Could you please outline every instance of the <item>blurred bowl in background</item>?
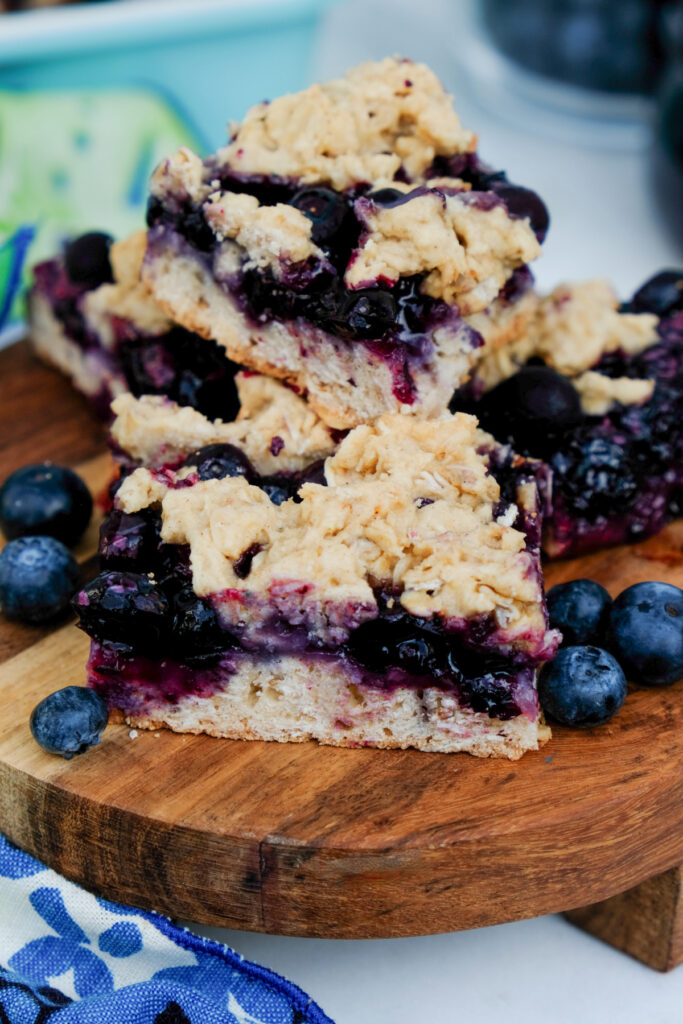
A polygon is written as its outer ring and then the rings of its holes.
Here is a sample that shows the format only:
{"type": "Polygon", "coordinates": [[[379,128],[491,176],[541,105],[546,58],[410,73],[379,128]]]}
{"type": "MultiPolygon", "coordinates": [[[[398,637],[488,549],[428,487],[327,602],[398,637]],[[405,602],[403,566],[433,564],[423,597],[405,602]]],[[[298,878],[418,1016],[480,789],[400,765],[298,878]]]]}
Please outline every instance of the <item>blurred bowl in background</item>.
{"type": "Polygon", "coordinates": [[[610,93],[650,94],[656,89],[661,72],[663,47],[660,32],[661,12],[667,0],[481,0],[484,22],[492,38],[502,53],[527,69],[551,79],[587,89],[610,93]]]}
{"type": "Polygon", "coordinates": [[[667,69],[658,92],[655,119],[654,144],[652,155],[652,164],[655,196],[664,222],[677,238],[679,244],[683,244],[683,3],[667,12],[666,23],[667,69]]]}

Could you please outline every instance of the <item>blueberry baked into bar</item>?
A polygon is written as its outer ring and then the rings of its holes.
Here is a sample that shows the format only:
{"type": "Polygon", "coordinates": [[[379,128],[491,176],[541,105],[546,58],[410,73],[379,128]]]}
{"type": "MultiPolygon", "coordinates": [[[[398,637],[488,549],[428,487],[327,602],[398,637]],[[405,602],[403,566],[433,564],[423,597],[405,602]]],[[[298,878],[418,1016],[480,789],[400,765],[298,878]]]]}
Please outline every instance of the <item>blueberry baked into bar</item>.
{"type": "Polygon", "coordinates": [[[233,124],[229,144],[205,160],[184,148],[163,162],[152,177],[148,241],[142,276],[158,304],[177,324],[222,346],[231,360],[295,385],[325,422],[341,430],[408,407],[425,415],[438,415],[467,374],[481,346],[518,336],[530,312],[528,263],[538,257],[549,220],[539,197],[482,164],[475,152],[476,136],[463,128],[448,95],[429,69],[407,60],[388,59],[359,66],[342,78],[251,108],[241,124],[233,124]]]}
{"type": "MultiPolygon", "coordinates": [[[[535,683],[538,666],[553,655],[559,637],[547,627],[539,554],[542,470],[482,434],[472,416],[446,414],[433,422],[391,413],[336,442],[319,422],[319,440],[307,454],[285,444],[274,456],[270,430],[243,410],[241,423],[216,425],[161,398],[117,398],[113,431],[125,468],[102,532],[102,573],[76,598],[81,627],[93,638],[87,681],[132,725],[235,738],[319,742],[344,746],[410,747],[514,758],[544,742],[548,734],[539,709],[535,683]],[[162,431],[174,440],[167,464],[148,427],[163,418],[184,420],[162,431]]],[[[312,415],[304,402],[279,383],[268,381],[301,405],[301,414],[312,415]]]]}
{"type": "Polygon", "coordinates": [[[143,230],[117,243],[101,232],[92,232],[70,241],[58,255],[33,267],[34,280],[28,300],[32,344],[40,357],[66,374],[102,419],[109,420],[111,399],[129,390],[135,395],[162,394],[183,405],[193,406],[213,418],[232,419],[238,410],[233,378],[238,368],[226,357],[224,349],[174,324],[156,303],[139,277],[147,242],[143,230]]]}
{"type": "Polygon", "coordinates": [[[545,520],[544,550],[551,556],[576,555],[595,548],[642,539],[656,532],[683,509],[683,272],[664,271],[647,282],[620,308],[611,287],[602,280],[561,286],[540,301],[524,336],[485,354],[469,384],[455,395],[450,407],[470,411],[500,442],[511,443],[518,452],[544,460],[553,472],[552,503],[545,520]]]}

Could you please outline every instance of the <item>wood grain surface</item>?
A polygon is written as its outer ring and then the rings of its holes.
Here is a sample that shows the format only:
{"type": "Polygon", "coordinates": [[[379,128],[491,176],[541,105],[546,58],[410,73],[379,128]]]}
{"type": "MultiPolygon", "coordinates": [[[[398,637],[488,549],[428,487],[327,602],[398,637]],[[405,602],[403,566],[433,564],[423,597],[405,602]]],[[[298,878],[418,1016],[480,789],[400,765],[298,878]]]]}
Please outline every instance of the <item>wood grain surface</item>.
{"type": "MultiPolygon", "coordinates": [[[[99,747],[69,762],[42,752],[29,735],[28,716],[38,700],[59,686],[83,682],[88,640],[70,621],[50,630],[0,622],[0,829],[21,847],[98,894],[175,916],[217,925],[296,935],[356,938],[424,934],[492,924],[580,906],[612,897],[683,861],[683,687],[634,691],[613,723],[596,730],[572,731],[556,727],[550,744],[515,763],[409,751],[346,750],[306,744],[247,743],[142,731],[133,739],[125,726],[109,726],[99,747]]],[[[21,464],[47,457],[82,468],[94,488],[103,485],[110,471],[101,430],[68,386],[19,347],[0,354],[0,376],[6,396],[0,406],[0,479],[21,464]]],[[[602,581],[613,594],[637,580],[664,579],[683,585],[683,522],[645,543],[550,567],[549,583],[587,575],[602,581]]],[[[79,553],[86,560],[94,547],[94,527],[79,553]]]]}
{"type": "Polygon", "coordinates": [[[609,944],[660,971],[669,971],[683,962],[683,870],[679,866],[647,880],[632,889],[590,906],[568,912],[566,916],[573,923],[609,944]]]}

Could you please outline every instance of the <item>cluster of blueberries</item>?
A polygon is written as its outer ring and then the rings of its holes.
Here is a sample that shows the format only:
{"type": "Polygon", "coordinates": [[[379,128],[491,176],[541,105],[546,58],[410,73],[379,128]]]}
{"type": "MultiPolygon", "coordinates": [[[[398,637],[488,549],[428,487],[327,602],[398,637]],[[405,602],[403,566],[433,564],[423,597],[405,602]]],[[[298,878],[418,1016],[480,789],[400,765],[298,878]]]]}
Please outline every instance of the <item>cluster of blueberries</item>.
{"type": "Polygon", "coordinates": [[[643,686],[668,686],[683,678],[683,590],[668,583],[651,581],[634,584],[621,592],[613,602],[603,586],[587,578],[555,585],[547,594],[550,625],[562,631],[563,644],[555,659],[542,668],[539,679],[539,697],[544,711],[555,720],[566,725],[590,727],[605,723],[621,708],[627,696],[627,681],[643,686]]]}
{"type": "MultiPolygon", "coordinates": [[[[45,463],[23,467],[12,474],[0,489],[0,525],[8,542],[0,554],[0,606],[6,617],[34,624],[50,623],[66,611],[81,582],[81,569],[69,547],[74,546],[82,537],[92,517],[93,503],[89,489],[81,478],[70,469],[45,463]]],[[[51,694],[39,703],[32,713],[30,725],[35,739],[47,751],[70,758],[96,744],[108,720],[108,709],[100,696],[86,687],[69,686],[51,694]]]]}
{"type": "MultiPolygon", "coordinates": [[[[606,590],[594,581],[582,579],[554,586],[547,596],[550,624],[562,631],[563,645],[554,661],[545,665],[539,679],[539,696],[545,712],[556,721],[573,726],[596,726],[609,720],[625,702],[628,682],[648,686],[668,686],[683,678],[683,590],[663,582],[645,582],[632,585],[612,601],[606,590]]],[[[6,617],[37,624],[51,622],[65,612],[81,583],[80,567],[69,548],[80,540],[91,519],[93,504],[89,490],[81,478],[69,469],[46,463],[24,467],[11,475],[0,489],[0,524],[8,542],[0,554],[0,606],[6,617]]],[[[87,687],[69,686],[46,697],[34,710],[30,719],[33,735],[42,748],[69,758],[97,743],[109,717],[103,698],[87,687]]],[[[233,474],[256,480],[257,475],[243,453],[229,446],[211,446],[193,453],[187,460],[204,480],[233,474]]],[[[276,504],[294,495],[303,481],[321,475],[319,464],[288,480],[257,480],[276,504]]],[[[423,669],[429,645],[412,639],[405,654],[413,670],[423,669]]],[[[382,633],[371,636],[378,668],[384,667],[382,633]]],[[[193,606],[184,613],[195,630],[201,626],[193,606]]],[[[118,574],[109,572],[97,580],[118,574]]]]}
{"type": "Polygon", "coordinates": [[[681,426],[683,419],[683,354],[680,319],[673,319],[683,311],[683,271],[665,270],[648,279],[622,307],[623,312],[652,313],[662,318],[657,342],[638,355],[608,354],[593,368],[607,376],[656,380],[654,396],[643,405],[618,405],[605,415],[589,416],[583,412],[577,391],[570,379],[534,356],[525,366],[482,396],[456,391],[450,409],[470,412],[500,443],[510,443],[518,453],[545,460],[554,469],[555,520],[562,504],[571,518],[593,522],[602,516],[612,520],[618,513],[632,516],[630,536],[653,532],[648,520],[642,523],[638,500],[645,491],[653,490],[655,477],[664,477],[659,484],[663,519],[668,501],[670,517],[681,513],[681,495],[664,476],[669,467],[681,464],[683,445],[681,426]]]}

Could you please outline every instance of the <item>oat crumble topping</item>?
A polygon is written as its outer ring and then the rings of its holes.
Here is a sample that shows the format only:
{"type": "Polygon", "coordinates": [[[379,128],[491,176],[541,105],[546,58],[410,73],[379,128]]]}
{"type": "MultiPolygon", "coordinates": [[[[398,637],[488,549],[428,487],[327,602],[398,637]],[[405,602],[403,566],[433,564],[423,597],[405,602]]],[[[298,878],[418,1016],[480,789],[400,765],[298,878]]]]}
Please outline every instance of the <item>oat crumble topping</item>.
{"type": "Polygon", "coordinates": [[[401,591],[399,601],[412,614],[458,620],[492,613],[511,638],[544,628],[534,556],[525,550],[525,535],[493,514],[501,492],[477,448],[488,437],[478,430],[474,417],[458,414],[433,421],[389,414],[371,425],[354,428],[325,464],[327,487],[308,483],[301,488],[299,505],[291,500],[275,507],[261,489],[238,477],[199,482],[190,487],[170,489],[147,469],[138,469],[123,482],[116,503],[127,513],[158,503],[162,510],[162,538],[169,543],[190,545],[194,590],[201,596],[214,595],[228,626],[234,617],[258,627],[280,597],[300,602],[302,619],[314,622],[324,636],[331,630],[340,643],[340,609],[355,607],[357,623],[378,614],[370,581],[389,581],[401,591]],[[234,572],[234,561],[253,544],[261,545],[245,581],[234,572]],[[230,599],[221,603],[220,595],[228,592],[230,599]],[[235,596],[245,594],[246,605],[235,596]]]}
{"type": "Polygon", "coordinates": [[[232,124],[232,141],[217,154],[218,160],[241,172],[274,175],[307,183],[328,183],[339,191],[358,183],[392,179],[401,166],[411,181],[419,181],[436,156],[474,151],[476,140],[474,134],[463,129],[449,96],[435,75],[423,64],[392,58],[359,65],[343,77],[252,107],[241,124],[232,124]]]}

